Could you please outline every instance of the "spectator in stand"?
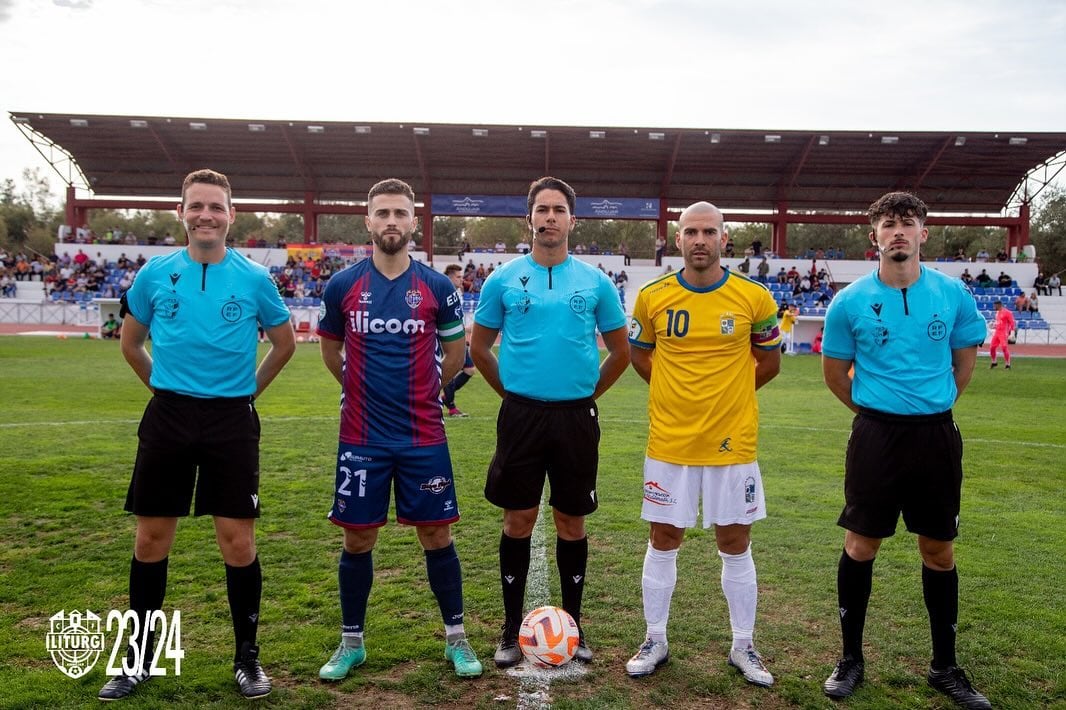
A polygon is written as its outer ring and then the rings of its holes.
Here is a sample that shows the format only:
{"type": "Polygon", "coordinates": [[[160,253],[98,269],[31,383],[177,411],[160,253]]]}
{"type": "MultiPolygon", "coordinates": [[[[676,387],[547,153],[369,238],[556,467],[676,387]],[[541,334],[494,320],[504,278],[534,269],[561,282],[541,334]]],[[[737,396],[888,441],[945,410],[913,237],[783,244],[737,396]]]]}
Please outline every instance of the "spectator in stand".
{"type": "Polygon", "coordinates": [[[666,242],[665,236],[657,235],[655,242],[655,266],[662,266],[662,260],[665,254],[666,242]]]}
{"type": "Polygon", "coordinates": [[[733,238],[729,236],[725,245],[724,254],[727,257],[734,257],[735,253],[735,246],[733,238]]]}
{"type": "Polygon", "coordinates": [[[7,269],[2,269],[0,272],[0,295],[6,298],[11,298],[15,297],[17,290],[17,285],[14,279],[11,278],[7,269]]]}
{"type": "Polygon", "coordinates": [[[101,326],[100,331],[100,337],[103,339],[116,339],[120,337],[120,325],[112,312],[101,326]]]}
{"type": "Polygon", "coordinates": [[[1002,270],[999,276],[998,275],[997,282],[999,287],[1003,288],[1012,287],[1013,281],[1011,277],[1002,270]]]}
{"type": "Polygon", "coordinates": [[[600,249],[596,240],[592,240],[590,244],[588,249],[590,254],[595,255],[600,255],[600,249]]]}
{"type": "Polygon", "coordinates": [[[1006,251],[1001,249],[997,252],[996,259],[997,262],[1005,263],[1011,261],[1006,251]]]}
{"type": "Polygon", "coordinates": [[[994,283],[993,279],[988,275],[986,270],[982,269],[980,274],[976,278],[976,282],[978,287],[986,288],[990,286],[994,283]]]}
{"type": "Polygon", "coordinates": [[[1032,313],[1039,313],[1039,306],[1038,295],[1036,291],[1033,291],[1028,300],[1027,310],[1032,313]]]}
{"type": "Polygon", "coordinates": [[[753,255],[758,257],[762,255],[763,246],[761,240],[757,237],[751,242],[751,246],[753,251],[753,255]]]}
{"type": "Polygon", "coordinates": [[[784,267],[781,267],[779,271],[776,276],[776,281],[780,284],[784,284],[789,282],[788,274],[786,272],[784,267]]]}
{"type": "Polygon", "coordinates": [[[748,275],[750,271],[750,259],[749,255],[745,255],[745,257],[743,261],[737,265],[737,271],[743,274],[748,275]]]}
{"type": "Polygon", "coordinates": [[[631,265],[631,258],[629,254],[627,245],[623,242],[620,242],[618,246],[618,254],[622,255],[624,260],[624,265],[627,266],[631,265]]]}
{"type": "Polygon", "coordinates": [[[954,261],[967,261],[968,259],[964,247],[959,247],[954,257],[954,261]]]}
{"type": "Polygon", "coordinates": [[[1023,291],[1022,293],[1018,294],[1014,302],[1014,310],[1018,312],[1029,311],[1029,300],[1023,291]]]}
{"type": "Polygon", "coordinates": [[[1039,295],[1048,295],[1047,280],[1045,277],[1043,272],[1039,272],[1037,277],[1035,279],[1033,285],[1039,295]]]}
{"type": "Polygon", "coordinates": [[[757,271],[758,275],[757,280],[764,284],[768,283],[768,275],[770,267],[767,259],[764,255],[757,267],[757,271]]]}
{"type": "Polygon", "coordinates": [[[1058,273],[1054,273],[1047,279],[1047,295],[1051,295],[1056,291],[1059,296],[1062,296],[1061,280],[1058,273]]]}
{"type": "Polygon", "coordinates": [[[522,237],[524,238],[516,245],[516,249],[517,253],[522,254],[528,254],[530,250],[530,245],[526,238],[522,237]]]}
{"type": "Polygon", "coordinates": [[[975,256],[975,261],[982,263],[988,262],[990,257],[989,253],[985,248],[981,248],[975,256]]]}
{"type": "Polygon", "coordinates": [[[969,272],[967,267],[963,272],[960,277],[964,284],[968,286],[972,285],[974,280],[972,276],[969,272]]]}
{"type": "Polygon", "coordinates": [[[498,241],[495,245],[495,253],[504,253],[506,250],[506,246],[504,242],[498,241]]]}

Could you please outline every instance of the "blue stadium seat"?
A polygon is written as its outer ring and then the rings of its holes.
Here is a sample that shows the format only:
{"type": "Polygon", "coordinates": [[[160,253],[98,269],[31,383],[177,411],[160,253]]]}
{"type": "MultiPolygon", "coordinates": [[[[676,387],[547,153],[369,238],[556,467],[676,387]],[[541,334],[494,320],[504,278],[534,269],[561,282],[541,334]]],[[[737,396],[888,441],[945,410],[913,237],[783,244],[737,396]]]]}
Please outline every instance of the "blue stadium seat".
{"type": "Polygon", "coordinates": [[[292,297],[284,297],[283,300],[286,306],[290,307],[294,307],[295,305],[295,299],[292,297]]]}

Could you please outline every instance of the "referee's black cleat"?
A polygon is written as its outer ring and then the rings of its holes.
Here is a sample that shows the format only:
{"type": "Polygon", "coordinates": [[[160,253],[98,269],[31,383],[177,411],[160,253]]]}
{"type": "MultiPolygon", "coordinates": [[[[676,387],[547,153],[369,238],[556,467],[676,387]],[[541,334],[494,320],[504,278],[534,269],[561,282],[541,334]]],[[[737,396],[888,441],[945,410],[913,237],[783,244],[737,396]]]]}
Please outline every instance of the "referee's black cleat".
{"type": "Polygon", "coordinates": [[[110,679],[103,685],[98,694],[98,699],[102,701],[111,701],[124,699],[130,695],[139,684],[145,682],[151,678],[147,671],[142,670],[132,675],[127,675],[123,673],[115,676],[110,679]]]}
{"type": "Polygon", "coordinates": [[[518,626],[514,624],[509,624],[505,622],[502,629],[501,639],[494,654],[494,662],[497,667],[502,668],[510,667],[519,663],[522,659],[522,653],[518,643],[518,626]]]}
{"type": "Polygon", "coordinates": [[[988,699],[974,688],[966,672],[958,666],[953,666],[943,670],[929,669],[927,676],[928,683],[935,689],[949,696],[958,706],[972,710],[990,710],[992,706],[988,699]]]}
{"type": "Polygon", "coordinates": [[[823,685],[823,691],[829,698],[846,698],[852,695],[858,685],[862,682],[864,675],[864,662],[851,656],[845,656],[839,660],[833,671],[823,685]]]}
{"type": "Polygon", "coordinates": [[[242,696],[247,699],[256,699],[264,697],[270,694],[272,688],[270,679],[264,671],[258,659],[259,648],[246,642],[242,644],[240,653],[233,666],[236,681],[242,696]]]}

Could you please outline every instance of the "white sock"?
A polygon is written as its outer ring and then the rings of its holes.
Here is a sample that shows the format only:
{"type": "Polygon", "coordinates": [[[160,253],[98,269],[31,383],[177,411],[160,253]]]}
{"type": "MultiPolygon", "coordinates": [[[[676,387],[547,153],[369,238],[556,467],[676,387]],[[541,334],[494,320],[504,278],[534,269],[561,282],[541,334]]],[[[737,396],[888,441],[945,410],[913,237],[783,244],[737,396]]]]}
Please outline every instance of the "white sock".
{"type": "Polygon", "coordinates": [[[449,625],[445,625],[446,640],[453,640],[459,638],[465,637],[465,629],[464,624],[460,623],[461,624],[449,625]]]}
{"type": "Polygon", "coordinates": [[[721,586],[727,601],[733,637],[733,649],[745,650],[752,645],[757,602],[757,586],[756,571],[750,547],[742,554],[732,555],[719,551],[723,564],[721,578],[721,586]]]}
{"type": "Polygon", "coordinates": [[[363,645],[363,632],[357,632],[353,633],[345,632],[342,635],[342,644],[347,648],[357,648],[363,645]]]}
{"type": "Polygon", "coordinates": [[[647,626],[647,636],[652,640],[666,642],[666,629],[669,616],[672,595],[676,585],[677,572],[676,563],[678,549],[663,551],[654,549],[649,541],[644,561],[642,580],[644,614],[647,626]]]}

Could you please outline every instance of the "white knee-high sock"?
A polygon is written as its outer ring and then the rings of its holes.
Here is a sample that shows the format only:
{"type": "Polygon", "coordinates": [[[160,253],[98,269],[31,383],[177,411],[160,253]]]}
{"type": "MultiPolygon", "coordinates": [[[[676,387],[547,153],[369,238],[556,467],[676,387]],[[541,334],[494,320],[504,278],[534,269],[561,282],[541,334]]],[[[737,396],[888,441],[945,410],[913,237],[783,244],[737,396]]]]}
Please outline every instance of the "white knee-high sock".
{"type": "Polygon", "coordinates": [[[644,560],[642,582],[644,613],[647,626],[647,634],[650,639],[665,642],[672,595],[676,585],[677,572],[676,563],[678,549],[666,551],[656,550],[649,542],[644,560]]]}
{"type": "Polygon", "coordinates": [[[733,648],[743,650],[752,645],[757,603],[757,584],[756,571],[750,546],[743,554],[733,555],[718,551],[723,563],[721,578],[721,585],[727,601],[733,637],[733,648]]]}

